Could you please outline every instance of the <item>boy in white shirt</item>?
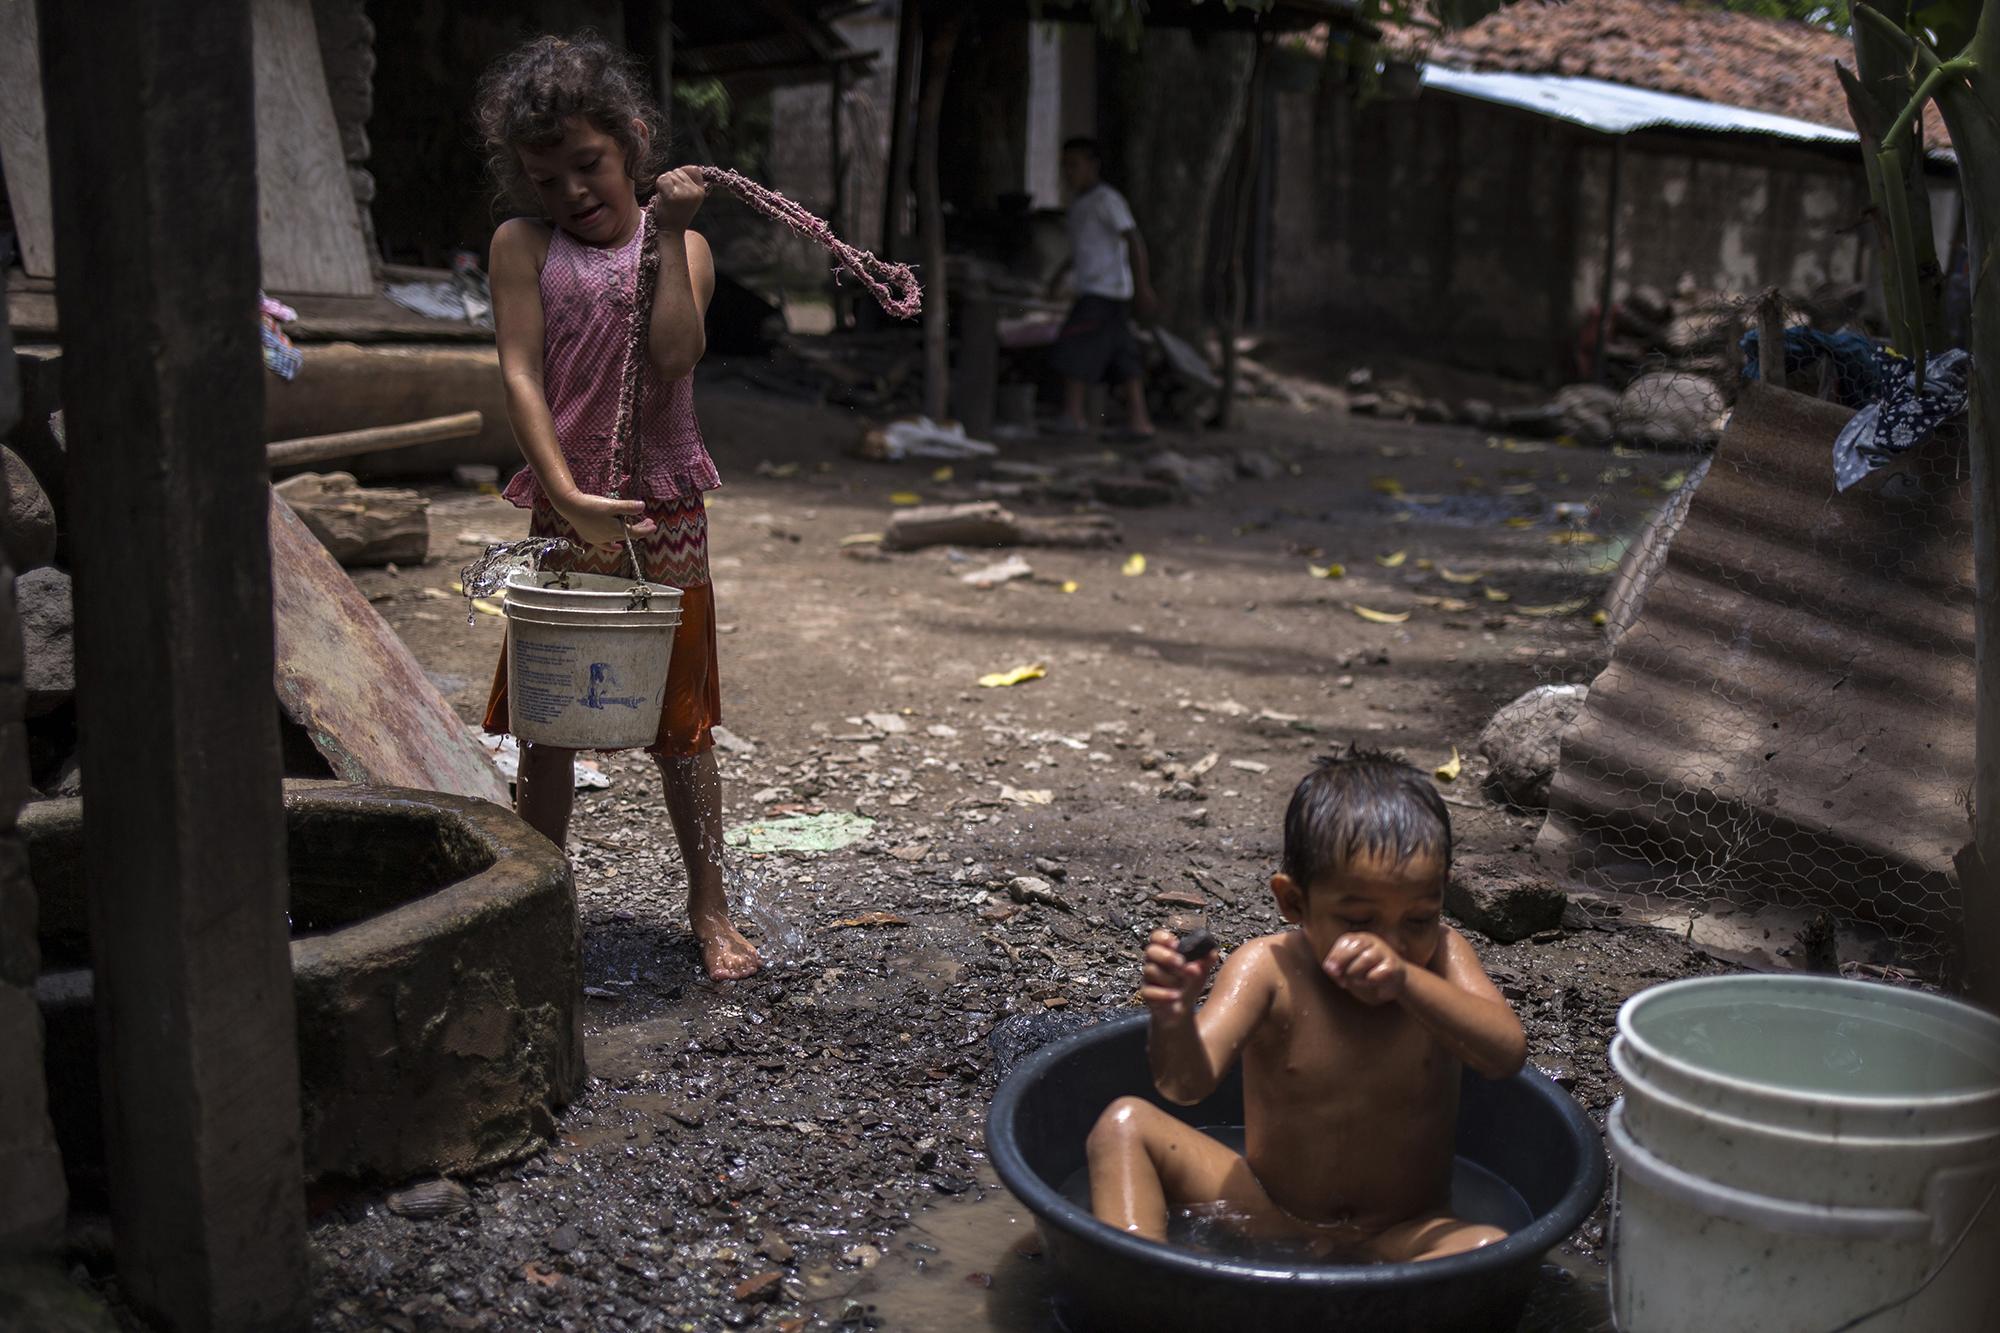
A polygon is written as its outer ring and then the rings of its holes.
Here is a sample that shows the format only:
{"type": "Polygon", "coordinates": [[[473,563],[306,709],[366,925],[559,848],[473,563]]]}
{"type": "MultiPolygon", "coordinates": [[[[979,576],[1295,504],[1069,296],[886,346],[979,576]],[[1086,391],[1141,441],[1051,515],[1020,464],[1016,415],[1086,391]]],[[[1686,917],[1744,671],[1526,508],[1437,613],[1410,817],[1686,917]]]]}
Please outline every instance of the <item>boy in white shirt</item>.
{"type": "MultiPolygon", "coordinates": [[[[1125,198],[1101,179],[1101,157],[1095,140],[1075,137],[1064,145],[1061,162],[1064,179],[1073,196],[1066,220],[1073,255],[1064,267],[1071,273],[1075,302],[1050,353],[1052,365],[1065,380],[1064,413],[1055,430],[1060,434],[1088,434],[1086,398],[1091,385],[1107,382],[1117,386],[1128,404],[1128,425],[1116,438],[1127,440],[1149,440],[1155,432],[1146,405],[1139,350],[1129,318],[1135,306],[1140,316],[1150,316],[1157,303],[1149,281],[1147,252],[1125,198]]],[[[1063,275],[1059,269],[1051,286],[1063,275]]]]}

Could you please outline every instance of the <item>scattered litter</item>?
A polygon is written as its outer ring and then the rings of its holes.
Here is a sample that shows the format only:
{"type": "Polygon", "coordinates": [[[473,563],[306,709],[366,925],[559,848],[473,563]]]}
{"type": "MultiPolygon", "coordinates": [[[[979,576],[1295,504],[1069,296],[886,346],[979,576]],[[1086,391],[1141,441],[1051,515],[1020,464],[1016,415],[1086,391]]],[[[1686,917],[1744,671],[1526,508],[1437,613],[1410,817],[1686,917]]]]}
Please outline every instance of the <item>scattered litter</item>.
{"type": "Polygon", "coordinates": [[[981,589],[990,589],[1015,580],[1032,577],[1034,571],[1024,559],[1016,553],[997,563],[959,576],[960,580],[970,586],[981,589]]]}
{"type": "Polygon", "coordinates": [[[1046,677],[1048,671],[1043,664],[1021,665],[1004,672],[992,673],[981,677],[977,683],[983,688],[1002,688],[1014,686],[1030,681],[1046,677]]]}
{"type": "Polygon", "coordinates": [[[1579,598],[1559,603],[1539,606],[1524,606],[1516,608],[1518,614],[1531,617],[1542,618],[1570,615],[1582,610],[1588,603],[1588,598],[1579,598]]]}
{"type": "Polygon", "coordinates": [[[418,1183],[386,1196],[385,1203],[389,1211],[403,1217],[424,1220],[459,1216],[473,1205],[469,1192],[458,1182],[443,1178],[418,1183]]]}
{"type": "Polygon", "coordinates": [[[1437,780],[1448,783],[1456,780],[1462,770],[1462,759],[1455,745],[1452,750],[1450,759],[1435,769],[1434,774],[1437,780]]]}
{"type": "Polygon", "coordinates": [[[789,816],[739,825],[727,830],[725,844],[753,852],[834,851],[852,845],[867,836],[875,821],[867,817],[843,812],[829,812],[810,816],[789,816]]]}
{"type": "Polygon", "coordinates": [[[1229,761],[1229,766],[1233,769],[1255,774],[1261,774],[1269,772],[1270,768],[1268,764],[1258,761],[1243,759],[1237,759],[1229,761]]]}
{"type": "Polygon", "coordinates": [[[1019,789],[1002,783],[1000,798],[1003,802],[1026,806],[1046,806],[1052,804],[1054,797],[1053,791],[1048,789],[1019,789]]]}
{"type": "Polygon", "coordinates": [[[939,425],[926,416],[894,420],[881,427],[864,431],[860,445],[861,456],[878,461],[900,461],[911,458],[938,459],[965,459],[994,457],[1000,452],[995,445],[968,437],[962,424],[939,425]]]}
{"type": "Polygon", "coordinates": [[[728,753],[744,756],[754,754],[757,748],[755,743],[737,735],[724,726],[718,724],[711,727],[710,734],[716,746],[728,753]]]}
{"type": "Polygon", "coordinates": [[[831,930],[838,929],[866,929],[888,927],[908,927],[911,923],[905,918],[885,911],[872,911],[855,916],[834,921],[824,928],[831,930]]]}
{"type": "MultiPolygon", "coordinates": [[[[518,780],[519,760],[519,745],[513,735],[490,735],[475,725],[467,730],[483,747],[500,775],[510,782],[518,780]]],[[[595,760],[579,757],[573,763],[575,790],[604,790],[612,786],[612,779],[595,760]]]]}
{"type": "Polygon", "coordinates": [[[1122,574],[1128,577],[1142,576],[1147,570],[1147,559],[1144,554],[1134,552],[1124,562],[1121,570],[1122,574]]]}
{"type": "Polygon", "coordinates": [[[1404,564],[1407,559],[1407,551],[1400,550],[1389,554],[1376,556],[1377,563],[1388,568],[1396,568],[1404,564]]]}
{"type": "Polygon", "coordinates": [[[1411,613],[1407,611],[1399,612],[1384,612],[1356,604],[1350,604],[1350,608],[1357,616],[1372,623],[1387,624],[1399,624],[1409,620],[1411,613]]]}

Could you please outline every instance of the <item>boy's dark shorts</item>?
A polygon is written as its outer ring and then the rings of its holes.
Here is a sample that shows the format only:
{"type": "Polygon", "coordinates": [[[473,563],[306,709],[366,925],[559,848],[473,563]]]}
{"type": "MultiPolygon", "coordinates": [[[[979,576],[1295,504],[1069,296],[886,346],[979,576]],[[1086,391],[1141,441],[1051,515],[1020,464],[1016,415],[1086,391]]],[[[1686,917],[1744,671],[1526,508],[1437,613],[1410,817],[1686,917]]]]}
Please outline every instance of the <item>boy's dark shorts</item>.
{"type": "Polygon", "coordinates": [[[1141,377],[1142,367],[1138,345],[1129,318],[1130,303],[1096,295],[1082,295],[1075,301],[1050,352],[1050,364],[1063,378],[1091,384],[1101,383],[1124,384],[1141,377]]]}

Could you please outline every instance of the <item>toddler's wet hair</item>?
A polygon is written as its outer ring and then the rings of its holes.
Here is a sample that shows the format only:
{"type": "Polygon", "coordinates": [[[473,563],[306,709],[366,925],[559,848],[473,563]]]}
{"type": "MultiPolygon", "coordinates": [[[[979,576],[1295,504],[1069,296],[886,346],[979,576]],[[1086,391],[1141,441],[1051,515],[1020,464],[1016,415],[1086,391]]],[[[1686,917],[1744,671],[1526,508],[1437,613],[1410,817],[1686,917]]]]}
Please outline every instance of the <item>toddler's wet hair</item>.
{"type": "Polygon", "coordinates": [[[519,147],[546,148],[562,142],[565,121],[577,116],[617,142],[624,154],[627,174],[642,187],[656,177],[664,160],[666,126],[635,62],[595,34],[585,32],[571,39],[548,34],[529,41],[494,63],[481,78],[476,97],[474,116],[495,184],[508,201],[532,206],[535,199],[516,152],[519,147]],[[644,137],[634,128],[634,121],[646,127],[644,137]]]}
{"type": "Polygon", "coordinates": [[[1422,855],[1436,856],[1442,864],[1449,864],[1452,841],[1449,812],[1430,778],[1394,754],[1352,747],[1344,754],[1321,758],[1295,789],[1285,816],[1282,870],[1303,890],[1343,867],[1350,859],[1364,852],[1391,858],[1398,866],[1422,855]]]}

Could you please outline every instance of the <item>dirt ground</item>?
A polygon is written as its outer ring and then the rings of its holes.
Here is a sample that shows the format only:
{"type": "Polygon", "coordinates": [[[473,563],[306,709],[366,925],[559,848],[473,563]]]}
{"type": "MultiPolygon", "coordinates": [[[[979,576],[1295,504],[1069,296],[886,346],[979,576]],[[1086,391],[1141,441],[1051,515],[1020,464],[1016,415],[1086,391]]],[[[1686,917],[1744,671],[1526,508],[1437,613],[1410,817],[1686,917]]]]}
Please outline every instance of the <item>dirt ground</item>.
{"type": "MultiPolygon", "coordinates": [[[[1006,553],[932,551],[873,558],[842,539],[883,529],[895,493],[970,499],[972,471],[851,460],[858,418],[714,384],[702,387],[703,423],[727,485],[710,500],[725,722],[743,745],[721,752],[729,824],[785,812],[853,812],[875,821],[861,842],[832,853],[733,854],[731,889],[772,965],[749,983],[708,983],[682,918],[684,878],[646,765],[609,757],[610,789],[580,793],[571,844],[583,917],[592,1080],[548,1152],[470,1181],[475,1211],[455,1221],[406,1221],[372,1195],[327,1201],[313,1227],[319,1328],[934,1327],[888,1297],[910,1274],[937,1273],[993,1328],[1046,1324],[1030,1261],[940,1254],[938,1217],[999,1195],[982,1153],[982,1119],[998,1075],[987,1035],[1012,1014],[1105,1016],[1133,1003],[1138,945],[1150,926],[1206,922],[1226,945],[1279,926],[1268,891],[1285,797],[1311,757],[1350,740],[1395,747],[1428,769],[1460,752],[1464,771],[1447,788],[1461,853],[1527,857],[1536,826],[1482,796],[1474,740],[1495,708],[1591,653],[1604,573],[1587,574],[1552,519],[1509,526],[1501,515],[1610,496],[1599,530],[1630,526],[1685,460],[1503,442],[1474,431],[1252,407],[1232,433],[1165,438],[1186,453],[1260,451],[1279,465],[1185,504],[1115,511],[1125,542],[1109,551],[1026,550],[1034,577],[981,591],[959,577],[1006,553]],[[1062,906],[1011,902],[1005,884],[1019,874],[1049,879],[1062,906]],[[983,689],[979,677],[1033,663],[1046,678],[983,689]],[[1216,765],[1179,787],[1158,770],[1213,755],[1216,765]],[[1354,606],[1411,616],[1394,625],[1363,620],[1354,606]],[[1584,596],[1578,613],[1526,615],[1584,596]]],[[[1526,1020],[1533,1058],[1600,1117],[1616,1092],[1604,1052],[1618,1003],[1652,981],[1722,968],[1678,935],[1574,911],[1565,929],[1503,948],[1473,937],[1526,1020]]],[[[494,496],[435,489],[431,563],[356,576],[466,719],[478,718],[501,639],[498,619],[467,614],[449,587],[479,541],[524,533],[525,517],[494,496]]],[[[1544,1284],[1593,1292],[1560,1317],[1545,1292],[1526,1328],[1600,1325],[1599,1214],[1544,1284]]],[[[1042,442],[1006,456],[1054,462],[1103,447],[1042,442]]]]}

